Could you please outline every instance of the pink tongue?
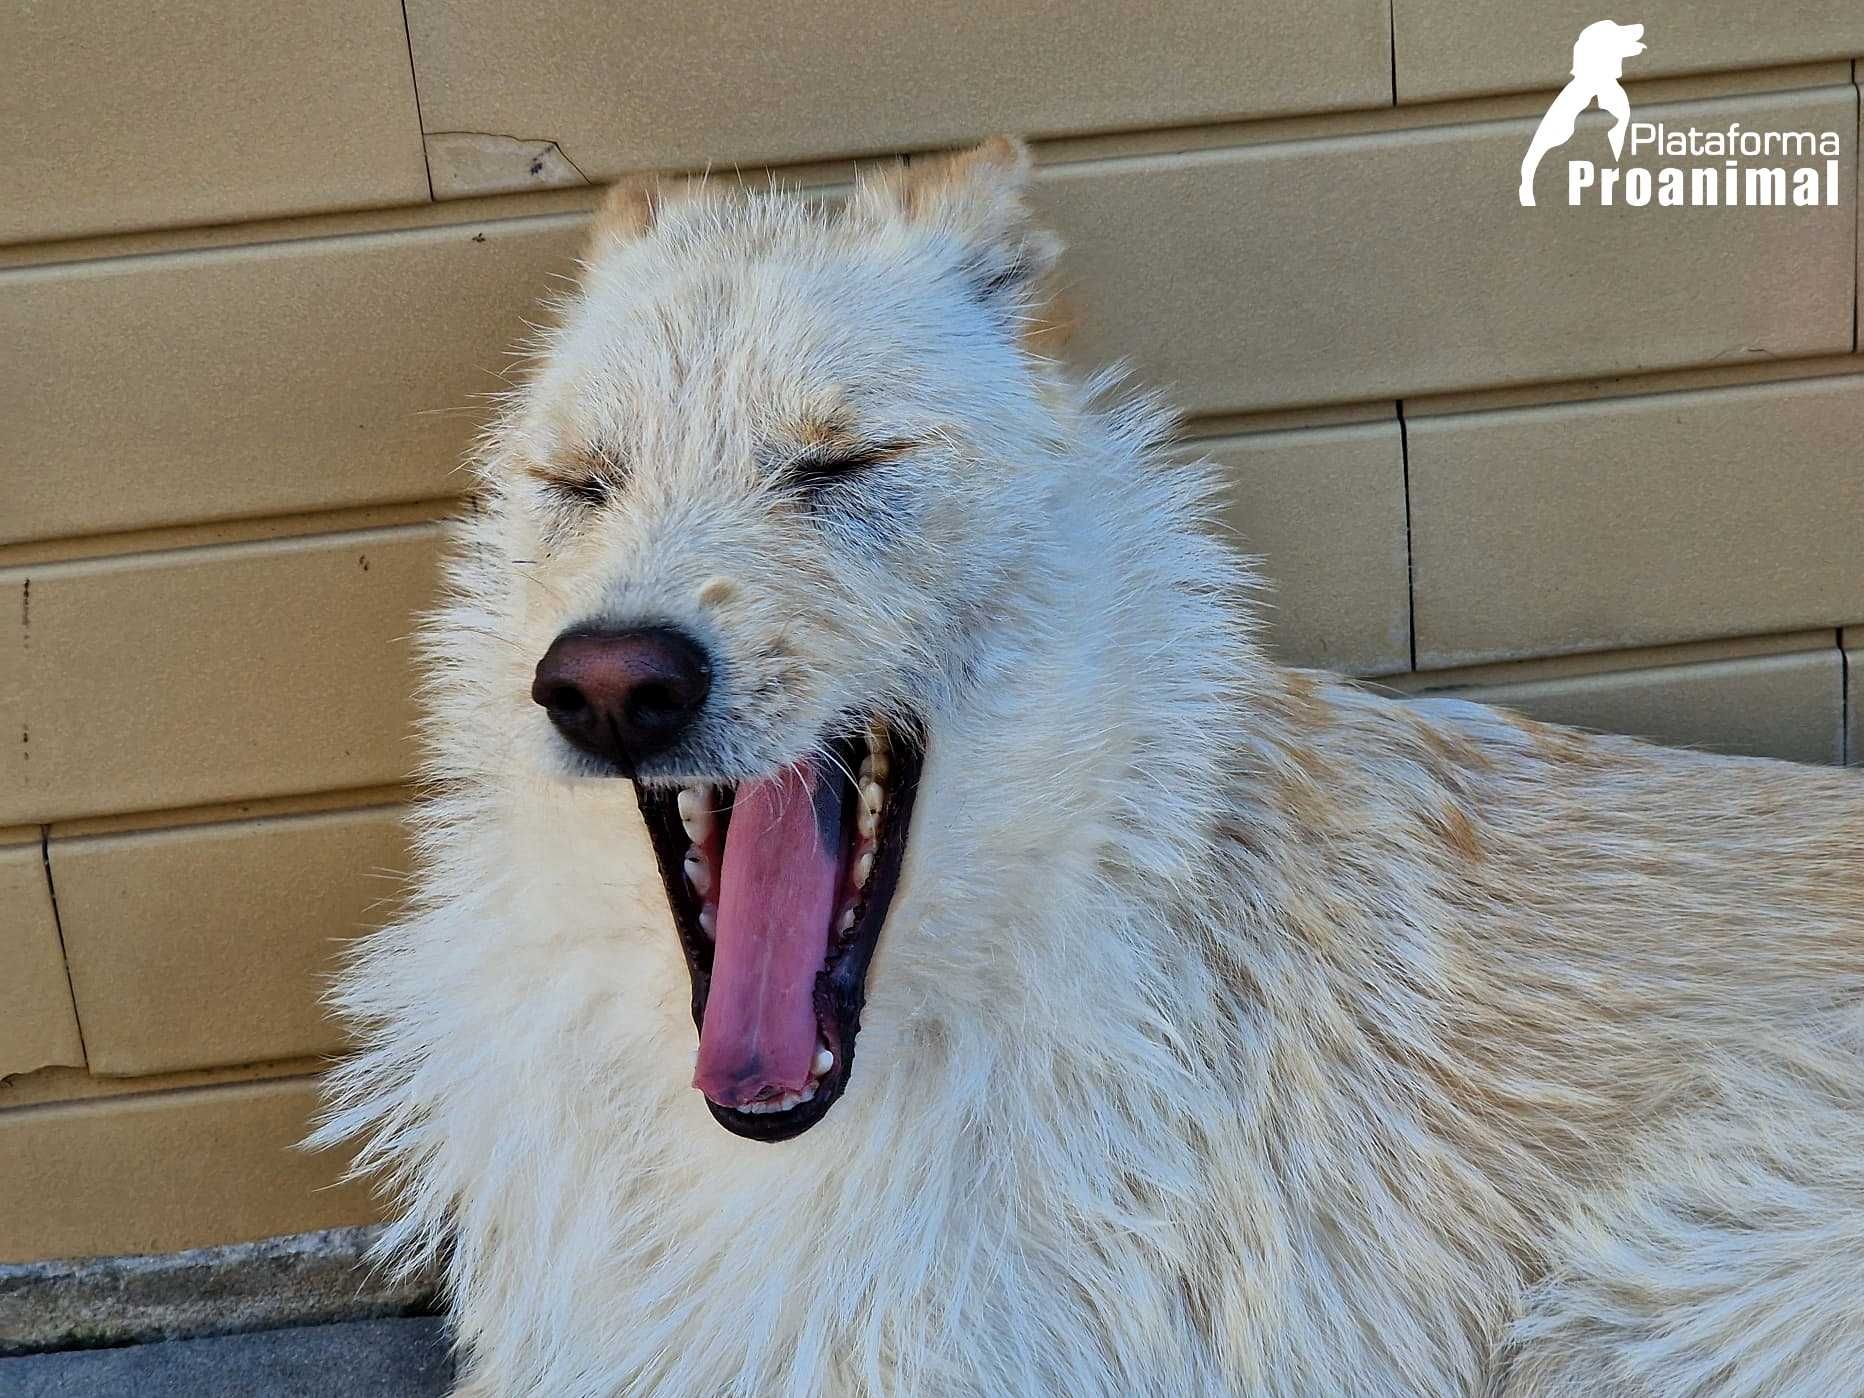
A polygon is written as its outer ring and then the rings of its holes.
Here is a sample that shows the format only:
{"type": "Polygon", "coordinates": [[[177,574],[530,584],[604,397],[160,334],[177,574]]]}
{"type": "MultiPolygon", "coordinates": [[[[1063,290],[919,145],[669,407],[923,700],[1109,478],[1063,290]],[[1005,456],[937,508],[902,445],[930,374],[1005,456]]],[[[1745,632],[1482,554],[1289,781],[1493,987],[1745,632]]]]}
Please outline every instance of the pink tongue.
{"type": "Polygon", "coordinates": [[[694,1085],[717,1104],[736,1108],[804,1088],[819,1039],[812,992],[826,957],[829,926],[843,869],[839,791],[816,764],[806,762],[771,777],[738,786],[732,807],[720,874],[712,976],[703,1018],[694,1085]]]}

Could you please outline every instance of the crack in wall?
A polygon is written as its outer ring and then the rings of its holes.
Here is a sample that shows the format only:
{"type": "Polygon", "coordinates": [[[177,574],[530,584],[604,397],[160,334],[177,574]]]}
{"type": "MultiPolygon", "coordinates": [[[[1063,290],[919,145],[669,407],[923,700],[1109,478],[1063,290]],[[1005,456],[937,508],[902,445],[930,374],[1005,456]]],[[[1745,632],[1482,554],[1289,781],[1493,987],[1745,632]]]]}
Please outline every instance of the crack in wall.
{"type": "Polygon", "coordinates": [[[1394,109],[1399,105],[1398,96],[1398,62],[1396,36],[1396,17],[1395,12],[1397,0],[1388,0],[1388,54],[1390,62],[1391,105],[1394,109]]]}
{"type": "Polygon", "coordinates": [[[401,10],[403,21],[404,41],[406,45],[411,83],[416,108],[417,128],[422,134],[422,151],[428,186],[429,202],[435,202],[435,195],[431,161],[428,155],[425,137],[425,122],[421,98],[419,80],[406,4],[406,0],[401,0],[401,10]]]}
{"type": "Polygon", "coordinates": [[[82,1067],[89,1069],[88,1046],[81,1014],[77,1002],[49,853],[49,825],[40,825],[41,861],[52,910],[55,933],[57,937],[75,1026],[79,1040],[82,1067]]]}

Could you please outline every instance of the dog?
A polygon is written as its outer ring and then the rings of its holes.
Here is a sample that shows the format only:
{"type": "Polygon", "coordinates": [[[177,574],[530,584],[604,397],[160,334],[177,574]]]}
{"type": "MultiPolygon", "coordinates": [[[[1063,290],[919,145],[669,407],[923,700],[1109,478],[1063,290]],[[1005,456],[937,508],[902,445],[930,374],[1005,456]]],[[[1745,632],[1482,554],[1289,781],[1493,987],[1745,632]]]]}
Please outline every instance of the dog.
{"type": "Polygon", "coordinates": [[[1534,176],[1545,153],[1566,143],[1574,134],[1579,116],[1596,100],[1601,110],[1614,117],[1607,134],[1614,159],[1621,158],[1625,131],[1630,119],[1629,99],[1620,84],[1624,59],[1644,53],[1643,24],[1621,25],[1606,19],[1585,26],[1574,44],[1572,76],[1540,121],[1521,166],[1519,196],[1522,206],[1535,206],[1534,176]]]}
{"type": "Polygon", "coordinates": [[[1457,699],[1398,700],[1266,657],[1249,563],[1215,527],[1216,473],[1182,458],[1169,412],[1108,375],[1077,379],[1044,352],[1059,243],[1032,220],[1026,149],[1005,139],[862,179],[842,205],[701,184],[620,186],[597,216],[579,281],[476,460],[482,488],[452,561],[449,600],[425,631],[429,759],[411,911],[361,945],[333,996],[360,1045],[334,1076],[320,1144],[348,1141],[394,1202],[384,1255],[443,1268],[465,1395],[1074,1395],[1705,1396],[1864,1393],[1864,773],[1703,754],[1550,726],[1457,699]]]}

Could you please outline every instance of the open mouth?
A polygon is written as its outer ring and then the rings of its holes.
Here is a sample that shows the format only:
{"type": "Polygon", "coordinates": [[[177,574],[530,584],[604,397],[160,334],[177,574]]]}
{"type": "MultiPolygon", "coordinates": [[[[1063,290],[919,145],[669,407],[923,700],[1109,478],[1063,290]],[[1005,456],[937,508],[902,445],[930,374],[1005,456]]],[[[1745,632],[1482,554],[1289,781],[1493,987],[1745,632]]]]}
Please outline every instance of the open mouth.
{"type": "Polygon", "coordinates": [[[694,1081],[720,1125],[741,1136],[767,1142],[791,1139],[820,1121],[846,1088],[852,1066],[867,972],[898,881],[923,757],[923,735],[876,720],[830,746],[828,758],[808,760],[756,781],[671,788],[635,784],[690,975],[699,1045],[694,1081]]]}

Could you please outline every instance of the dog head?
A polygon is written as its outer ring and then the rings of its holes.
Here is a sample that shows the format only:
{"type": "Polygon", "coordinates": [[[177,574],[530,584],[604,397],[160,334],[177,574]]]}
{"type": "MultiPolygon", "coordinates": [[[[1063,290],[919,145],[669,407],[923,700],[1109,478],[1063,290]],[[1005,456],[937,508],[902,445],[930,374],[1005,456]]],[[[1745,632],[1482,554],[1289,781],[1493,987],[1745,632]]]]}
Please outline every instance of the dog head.
{"type": "Polygon", "coordinates": [[[1646,46],[1642,41],[1645,27],[1641,24],[1622,25],[1608,19],[1587,24],[1574,43],[1572,73],[1574,77],[1596,81],[1617,80],[1622,74],[1623,60],[1644,53],[1646,46]]]}
{"type": "Polygon", "coordinates": [[[1004,679],[1007,660],[994,641],[1004,614],[1030,605],[1029,554],[1060,464],[1047,371],[1030,338],[1046,317],[1045,282],[1059,245],[1028,218],[1026,150],[1002,138],[966,154],[864,181],[840,210],[787,195],[743,196],[702,184],[619,187],[600,211],[580,284],[487,459],[522,595],[519,644],[537,658],[529,722],[545,766],[559,776],[632,778],[659,860],[702,1026],[696,1078],[719,1122],[747,1137],[781,1140],[819,1121],[847,1082],[869,965],[902,873],[923,761],[968,693],[1004,679]]]}

